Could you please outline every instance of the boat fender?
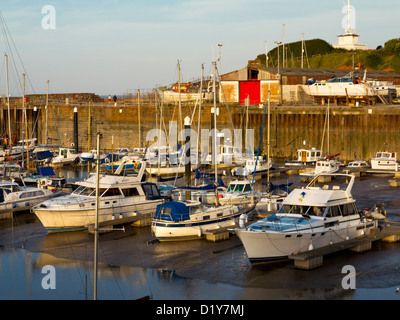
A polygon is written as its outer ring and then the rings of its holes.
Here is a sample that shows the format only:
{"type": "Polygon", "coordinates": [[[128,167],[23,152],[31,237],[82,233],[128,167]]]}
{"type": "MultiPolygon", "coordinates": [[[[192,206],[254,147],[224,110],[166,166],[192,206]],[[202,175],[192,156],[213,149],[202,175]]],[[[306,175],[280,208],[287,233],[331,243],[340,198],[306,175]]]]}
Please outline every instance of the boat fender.
{"type": "Polygon", "coordinates": [[[12,205],[13,210],[14,209],[18,206],[14,203],[12,205]]]}
{"type": "Polygon", "coordinates": [[[200,226],[199,225],[198,232],[198,236],[199,238],[202,237],[202,230],[200,226]]]}
{"type": "Polygon", "coordinates": [[[28,201],[26,204],[25,202],[25,206],[29,207],[28,206],[30,205],[28,201]]]}
{"type": "Polygon", "coordinates": [[[245,228],[246,224],[248,220],[248,215],[244,213],[240,215],[239,220],[239,227],[241,228],[245,228]]]}

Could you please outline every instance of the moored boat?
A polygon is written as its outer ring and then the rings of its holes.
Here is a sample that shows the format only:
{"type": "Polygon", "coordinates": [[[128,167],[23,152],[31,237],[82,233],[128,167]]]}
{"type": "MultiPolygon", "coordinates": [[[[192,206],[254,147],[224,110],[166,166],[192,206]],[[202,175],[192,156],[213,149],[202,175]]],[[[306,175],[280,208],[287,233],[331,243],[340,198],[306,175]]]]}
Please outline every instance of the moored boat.
{"type": "Polygon", "coordinates": [[[376,157],[370,160],[371,164],[371,169],[373,170],[377,169],[378,170],[388,170],[393,171],[391,170],[398,171],[397,153],[395,152],[382,151],[376,153],[376,157]]]}
{"type": "MultiPolygon", "coordinates": [[[[99,208],[98,219],[99,223],[110,221],[115,219],[126,218],[148,214],[153,215],[157,205],[164,201],[160,195],[157,185],[143,181],[145,168],[145,164],[143,161],[139,171],[132,175],[121,175],[123,163],[114,174],[101,174],[99,177],[99,208]]],[[[64,231],[80,229],[85,229],[94,224],[95,220],[96,186],[96,176],[95,174],[85,180],[73,183],[79,186],[71,194],[46,201],[34,207],[32,211],[36,214],[43,225],[49,231],[64,231]]]]}
{"type": "Polygon", "coordinates": [[[238,223],[238,219],[241,214],[246,213],[252,209],[252,207],[245,205],[204,206],[200,201],[187,200],[185,201],[171,201],[158,205],[155,216],[152,220],[152,231],[157,239],[161,241],[192,240],[204,237],[204,232],[218,229],[228,227],[234,228],[238,223]]]}
{"type": "Polygon", "coordinates": [[[346,186],[334,185],[330,189],[329,185],[317,186],[318,175],[304,188],[296,188],[283,200],[281,209],[277,213],[249,225],[234,229],[244,246],[248,257],[251,263],[274,261],[287,259],[290,255],[323,247],[335,243],[355,238],[369,233],[370,229],[377,226],[377,221],[365,217],[359,214],[355,200],[352,196],[351,192],[355,179],[354,175],[346,174],[335,174],[337,180],[341,176],[346,186]]]}
{"type": "Polygon", "coordinates": [[[30,210],[33,206],[53,197],[54,193],[49,190],[43,190],[38,188],[32,187],[25,187],[19,186],[16,182],[10,181],[0,181],[0,213],[11,212],[25,211],[30,210]]]}
{"type": "Polygon", "coordinates": [[[285,166],[296,166],[307,165],[311,165],[316,163],[316,161],[324,159],[323,158],[322,151],[314,148],[310,148],[312,149],[298,149],[297,152],[297,159],[292,161],[285,161],[285,166]]]}
{"type": "Polygon", "coordinates": [[[255,157],[252,159],[245,159],[245,163],[244,165],[237,168],[233,171],[234,175],[239,176],[246,177],[255,173],[260,174],[268,172],[268,170],[272,168],[272,161],[270,160],[266,160],[263,156],[259,156],[257,162],[255,157]]]}

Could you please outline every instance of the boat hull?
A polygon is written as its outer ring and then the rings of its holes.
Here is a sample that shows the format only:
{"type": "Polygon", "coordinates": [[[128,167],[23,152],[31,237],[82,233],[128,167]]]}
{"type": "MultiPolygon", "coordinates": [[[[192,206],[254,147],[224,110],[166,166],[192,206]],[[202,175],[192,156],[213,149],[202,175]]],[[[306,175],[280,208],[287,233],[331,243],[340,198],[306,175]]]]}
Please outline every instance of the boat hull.
{"type": "Polygon", "coordinates": [[[241,209],[237,208],[226,209],[221,217],[205,220],[173,222],[169,221],[167,222],[159,220],[152,220],[152,230],[156,238],[160,241],[168,241],[191,240],[202,238],[205,236],[204,232],[214,230],[221,228],[231,227],[233,228],[237,227],[239,216],[246,211],[241,209]],[[232,210],[230,214],[226,214],[228,210],[232,210]]]}
{"type": "Polygon", "coordinates": [[[319,232],[289,233],[285,233],[256,231],[249,231],[245,229],[234,229],[244,246],[248,257],[251,263],[259,263],[286,260],[291,255],[298,253],[320,248],[326,246],[358,237],[369,232],[370,228],[376,227],[376,222],[367,222],[357,224],[347,228],[325,230],[321,227],[319,232]]]}
{"type": "Polygon", "coordinates": [[[372,159],[371,159],[371,169],[374,170],[386,170],[397,171],[398,169],[398,165],[397,161],[393,160],[372,159]]]}

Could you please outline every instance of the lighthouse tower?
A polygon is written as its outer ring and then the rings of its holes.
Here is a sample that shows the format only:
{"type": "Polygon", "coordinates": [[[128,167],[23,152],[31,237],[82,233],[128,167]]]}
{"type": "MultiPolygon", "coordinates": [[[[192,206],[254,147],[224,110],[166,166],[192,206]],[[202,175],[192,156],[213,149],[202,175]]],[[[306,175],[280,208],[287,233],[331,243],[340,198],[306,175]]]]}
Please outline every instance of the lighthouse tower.
{"type": "Polygon", "coordinates": [[[347,27],[345,30],[344,34],[338,36],[338,44],[333,45],[334,48],[342,48],[348,50],[365,50],[369,49],[365,46],[367,45],[360,44],[358,43],[358,39],[359,35],[358,35],[356,30],[355,29],[355,12],[352,12],[352,8],[350,4],[350,0],[348,0],[347,13],[347,27]],[[354,29],[351,28],[351,17],[353,17],[354,29]]]}

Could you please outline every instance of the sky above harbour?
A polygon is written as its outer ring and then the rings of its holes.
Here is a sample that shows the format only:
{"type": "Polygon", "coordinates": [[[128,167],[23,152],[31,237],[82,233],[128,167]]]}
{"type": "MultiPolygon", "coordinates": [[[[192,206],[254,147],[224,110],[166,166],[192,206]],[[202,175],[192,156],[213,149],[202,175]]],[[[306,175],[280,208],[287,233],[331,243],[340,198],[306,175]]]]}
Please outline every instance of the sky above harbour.
{"type": "MultiPolygon", "coordinates": [[[[212,61],[218,60],[219,50],[217,44],[221,44],[221,74],[244,68],[248,61],[265,52],[265,40],[270,50],[276,47],[275,41],[283,41],[283,24],[285,32],[285,43],[299,41],[303,32],[306,40],[320,38],[332,44],[337,43],[337,35],[344,33],[343,21],[347,14],[341,11],[348,1],[340,0],[329,1],[267,0],[110,0],[61,1],[1,0],[0,7],[2,18],[0,44],[0,94],[6,95],[6,72],[4,54],[8,55],[9,85],[9,94],[22,96],[22,72],[27,73],[25,89],[26,94],[41,94],[46,92],[46,82],[49,81],[49,93],[91,92],[101,95],[119,95],[171,84],[177,81],[177,60],[181,62],[182,82],[200,78],[202,64],[204,64],[204,75],[212,74],[212,61]]],[[[373,49],[391,39],[398,38],[400,6],[398,0],[352,0],[351,5],[355,8],[356,28],[359,35],[359,42],[373,49]]]]}

